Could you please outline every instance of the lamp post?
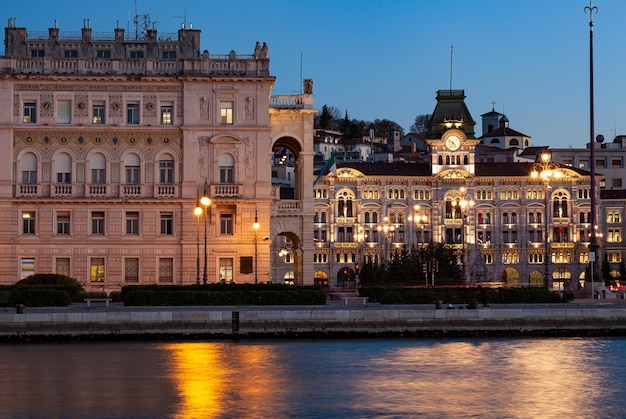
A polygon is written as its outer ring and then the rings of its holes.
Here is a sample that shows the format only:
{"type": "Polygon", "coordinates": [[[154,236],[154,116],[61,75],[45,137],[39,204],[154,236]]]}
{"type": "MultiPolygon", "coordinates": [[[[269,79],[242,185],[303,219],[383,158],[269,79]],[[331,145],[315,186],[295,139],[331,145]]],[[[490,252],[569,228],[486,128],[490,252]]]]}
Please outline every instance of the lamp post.
{"type": "Polygon", "coordinates": [[[206,285],[208,281],[207,264],[207,229],[208,209],[211,204],[211,201],[206,192],[206,186],[205,188],[204,195],[200,199],[200,203],[204,208],[204,263],[203,280],[203,284],[206,285]]]}
{"type": "Polygon", "coordinates": [[[200,257],[201,259],[200,252],[200,217],[203,213],[203,209],[200,206],[200,202],[198,201],[196,206],[194,209],[194,214],[197,220],[197,238],[196,242],[197,246],[196,274],[196,284],[200,285],[200,257]]]}
{"type": "Polygon", "coordinates": [[[391,241],[390,237],[392,237],[395,232],[395,225],[389,223],[389,217],[384,215],[383,220],[383,224],[377,226],[377,231],[384,234],[386,240],[384,246],[384,261],[386,264],[388,257],[388,241],[391,241]]]}
{"type": "Polygon", "coordinates": [[[253,224],[253,228],[255,233],[254,241],[255,253],[255,284],[258,284],[258,234],[257,234],[260,227],[260,225],[258,222],[258,210],[255,210],[255,220],[253,224]]]}
{"type": "Polygon", "coordinates": [[[422,213],[420,210],[420,205],[416,203],[413,207],[413,214],[408,216],[408,222],[413,221],[416,227],[419,226],[419,233],[420,231],[419,238],[416,229],[416,242],[418,245],[426,243],[424,236],[424,227],[428,222],[429,218],[428,213],[424,211],[422,213]]]}
{"type": "Polygon", "coordinates": [[[545,207],[544,222],[544,286],[549,289],[550,287],[550,269],[549,264],[550,260],[549,239],[549,224],[548,219],[550,198],[549,200],[550,179],[561,177],[561,172],[554,170],[559,167],[559,165],[551,161],[551,153],[547,150],[540,153],[538,161],[533,164],[533,170],[531,173],[531,177],[535,179],[539,178],[542,180],[544,188],[544,203],[545,207]]]}
{"type": "Polygon", "coordinates": [[[357,225],[357,233],[354,234],[354,237],[357,242],[357,254],[355,263],[356,285],[357,289],[360,281],[360,270],[362,269],[363,263],[362,251],[363,243],[365,239],[366,235],[362,226],[357,225]]]}
{"type": "Polygon", "coordinates": [[[453,208],[458,205],[461,215],[462,228],[461,235],[462,252],[461,257],[461,262],[463,275],[463,279],[466,283],[469,283],[468,272],[466,265],[466,257],[465,253],[466,249],[465,245],[466,235],[465,228],[466,230],[466,221],[467,213],[469,209],[474,207],[475,203],[471,197],[468,197],[466,193],[468,191],[463,186],[459,188],[460,198],[452,201],[453,208]]]}
{"type": "MultiPolygon", "coordinates": [[[[590,203],[591,207],[591,225],[595,227],[597,223],[596,216],[596,194],[595,171],[595,154],[594,131],[594,83],[593,60],[593,13],[598,12],[598,8],[592,5],[593,0],[590,0],[590,5],[584,8],[585,14],[588,10],[590,16],[589,23],[589,73],[590,81],[589,85],[590,89],[590,143],[590,167],[591,177],[590,181],[591,185],[590,189],[591,199],[590,203]]],[[[590,273],[592,281],[592,287],[591,291],[592,301],[594,296],[593,283],[594,260],[596,256],[599,246],[596,239],[596,233],[595,228],[592,228],[589,249],[590,273]]]]}

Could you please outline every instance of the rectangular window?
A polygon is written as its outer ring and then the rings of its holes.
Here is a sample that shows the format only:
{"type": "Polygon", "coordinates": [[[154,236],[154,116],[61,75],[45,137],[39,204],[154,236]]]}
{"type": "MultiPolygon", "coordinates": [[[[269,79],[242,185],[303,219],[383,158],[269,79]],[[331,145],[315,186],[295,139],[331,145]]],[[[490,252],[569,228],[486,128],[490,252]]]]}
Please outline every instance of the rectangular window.
{"type": "Polygon", "coordinates": [[[605,166],[605,160],[603,159],[596,159],[596,167],[599,168],[604,168],[605,166]]]}
{"type": "Polygon", "coordinates": [[[91,171],[91,183],[94,184],[105,184],[106,182],[106,169],[102,168],[92,168],[91,171]]]}
{"type": "Polygon", "coordinates": [[[161,105],[161,124],[164,125],[172,125],[173,123],[173,106],[172,102],[163,102],[161,105]]]}
{"type": "Polygon", "coordinates": [[[220,120],[222,125],[228,125],[233,124],[233,103],[232,101],[229,101],[225,102],[220,102],[220,120]]]}
{"type": "Polygon", "coordinates": [[[37,102],[35,101],[25,101],[23,105],[23,123],[36,123],[37,119],[36,108],[37,110],[37,102]]]}
{"type": "Polygon", "coordinates": [[[173,258],[159,258],[159,283],[173,283],[173,258]]]}
{"type": "Polygon", "coordinates": [[[620,168],[622,167],[622,163],[621,159],[612,159],[611,164],[613,169],[614,168],[620,168]]]}
{"type": "Polygon", "coordinates": [[[58,212],[57,215],[57,234],[60,235],[69,235],[70,233],[70,213],[68,212],[58,212]]]}
{"type": "Polygon", "coordinates": [[[127,103],[127,114],[126,123],[129,124],[139,124],[140,119],[139,116],[139,103],[137,102],[133,102],[131,103],[127,103]]]}
{"type": "Polygon", "coordinates": [[[36,213],[33,211],[26,211],[22,212],[23,225],[22,232],[24,234],[34,235],[35,233],[35,229],[36,213]]]}
{"type": "Polygon", "coordinates": [[[35,58],[40,57],[45,57],[45,50],[31,50],[31,57],[35,58]]]}
{"type": "Polygon", "coordinates": [[[144,58],[144,52],[142,51],[131,51],[130,54],[130,58],[133,59],[139,59],[144,58]]]}
{"type": "Polygon", "coordinates": [[[98,50],[96,53],[97,58],[111,58],[111,51],[109,50],[98,50]]]}
{"type": "Polygon", "coordinates": [[[57,183],[60,184],[70,184],[71,182],[71,172],[60,171],[58,172],[57,173],[57,183]]]}
{"type": "Polygon", "coordinates": [[[126,166],[125,169],[126,181],[125,183],[129,185],[136,185],[140,183],[140,170],[139,166],[126,166]]]}
{"type": "Polygon", "coordinates": [[[91,282],[104,282],[105,269],[104,264],[104,258],[91,258],[90,277],[91,282]]]}
{"type": "Polygon", "coordinates": [[[78,56],[78,51],[76,50],[65,50],[64,53],[64,57],[67,58],[77,58],[78,56]]]}
{"type": "Polygon", "coordinates": [[[37,172],[35,167],[33,171],[33,169],[24,167],[23,163],[22,170],[22,183],[25,184],[36,184],[37,182],[37,172]]]}
{"type": "Polygon", "coordinates": [[[233,184],[234,182],[234,167],[228,166],[223,166],[219,168],[220,176],[220,183],[225,184],[233,184]]]}
{"type": "Polygon", "coordinates": [[[174,160],[161,160],[159,163],[159,180],[160,184],[174,184],[174,160]]]}
{"type": "Polygon", "coordinates": [[[161,213],[160,218],[160,227],[161,235],[173,235],[173,214],[171,213],[161,213]]]}
{"type": "Polygon", "coordinates": [[[231,283],[233,279],[233,258],[220,258],[219,261],[220,283],[231,283]]]}
{"type": "Polygon", "coordinates": [[[57,103],[57,123],[62,124],[69,124],[71,121],[71,101],[65,100],[58,100],[57,103]]]}
{"type": "Polygon", "coordinates": [[[92,123],[95,124],[104,124],[105,122],[105,103],[103,102],[94,102],[92,105],[92,123]]]}
{"type": "Polygon", "coordinates": [[[162,58],[165,59],[175,59],[176,57],[176,52],[174,51],[163,51],[162,54],[162,58]]]}
{"type": "Polygon", "coordinates": [[[233,215],[229,213],[223,213],[221,214],[220,215],[220,234],[225,235],[233,235],[233,215]]]}
{"type": "Polygon", "coordinates": [[[129,235],[138,235],[139,233],[139,213],[137,212],[127,212],[126,215],[126,234],[129,235]]]}
{"type": "Polygon", "coordinates": [[[68,276],[70,276],[70,259],[68,258],[57,258],[56,261],[56,274],[68,276]]]}
{"type": "Polygon", "coordinates": [[[615,188],[621,188],[622,186],[622,179],[620,178],[616,179],[612,179],[612,186],[615,188]]]}
{"type": "Polygon", "coordinates": [[[94,211],[91,218],[92,224],[92,235],[105,235],[105,216],[104,212],[100,211],[94,211]]]}
{"type": "Polygon", "coordinates": [[[139,258],[125,258],[125,282],[134,283],[139,283],[139,258]]]}

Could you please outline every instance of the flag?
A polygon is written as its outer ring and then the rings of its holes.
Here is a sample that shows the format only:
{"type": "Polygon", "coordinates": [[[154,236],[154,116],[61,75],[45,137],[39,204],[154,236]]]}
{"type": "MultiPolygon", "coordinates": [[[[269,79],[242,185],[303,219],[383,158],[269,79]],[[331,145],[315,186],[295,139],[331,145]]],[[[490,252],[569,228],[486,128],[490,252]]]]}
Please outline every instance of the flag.
{"type": "Polygon", "coordinates": [[[334,150],[330,158],[327,162],[325,166],[320,172],[313,185],[314,188],[323,175],[327,173],[331,173],[335,176],[337,176],[337,166],[335,162],[334,154],[334,150]]]}

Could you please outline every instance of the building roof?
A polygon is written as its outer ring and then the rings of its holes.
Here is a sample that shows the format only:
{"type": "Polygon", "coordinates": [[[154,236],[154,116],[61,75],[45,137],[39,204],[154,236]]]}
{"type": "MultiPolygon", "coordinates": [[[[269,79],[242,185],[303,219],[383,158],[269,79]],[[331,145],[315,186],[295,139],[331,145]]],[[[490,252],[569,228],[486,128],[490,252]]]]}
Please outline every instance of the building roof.
{"type": "Polygon", "coordinates": [[[529,137],[529,136],[508,127],[499,127],[488,133],[482,137],[480,138],[502,137],[509,137],[514,136],[525,137],[529,137]]]}
{"type": "Polygon", "coordinates": [[[391,163],[375,162],[348,162],[344,163],[338,164],[338,168],[351,168],[359,171],[366,175],[373,176],[391,176],[395,175],[410,176],[431,176],[431,169],[429,164],[425,163],[415,163],[395,162],[391,163]]]}

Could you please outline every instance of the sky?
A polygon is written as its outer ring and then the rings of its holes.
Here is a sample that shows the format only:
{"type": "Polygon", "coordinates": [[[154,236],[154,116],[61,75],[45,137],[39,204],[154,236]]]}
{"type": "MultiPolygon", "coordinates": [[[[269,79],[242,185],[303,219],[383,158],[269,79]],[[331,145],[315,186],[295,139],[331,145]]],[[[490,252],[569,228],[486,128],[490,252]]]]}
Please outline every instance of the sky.
{"type": "MultiPolygon", "coordinates": [[[[588,0],[240,0],[236,1],[198,0],[109,0],[105,2],[32,0],[28,2],[3,0],[0,12],[6,26],[9,18],[16,18],[17,26],[33,31],[47,31],[57,19],[60,32],[80,32],[84,19],[89,19],[93,32],[111,32],[117,26],[133,31],[133,15],[148,15],[160,33],[175,33],[183,23],[201,31],[201,49],[217,54],[226,54],[233,50],[240,54],[252,54],[256,41],[268,42],[271,74],[277,77],[272,94],[297,94],[302,92],[301,78],[312,78],[315,107],[333,106],[350,117],[361,120],[390,119],[408,131],[418,114],[431,114],[436,104],[436,91],[443,89],[461,89],[465,91],[467,105],[476,123],[476,136],[482,133],[481,115],[494,109],[507,115],[511,128],[531,137],[531,145],[583,148],[590,140],[590,41],[588,0]]],[[[594,105],[594,135],[602,134],[608,142],[617,135],[626,134],[626,31],[622,30],[626,15],[626,0],[594,0],[593,29],[594,105]]]]}

